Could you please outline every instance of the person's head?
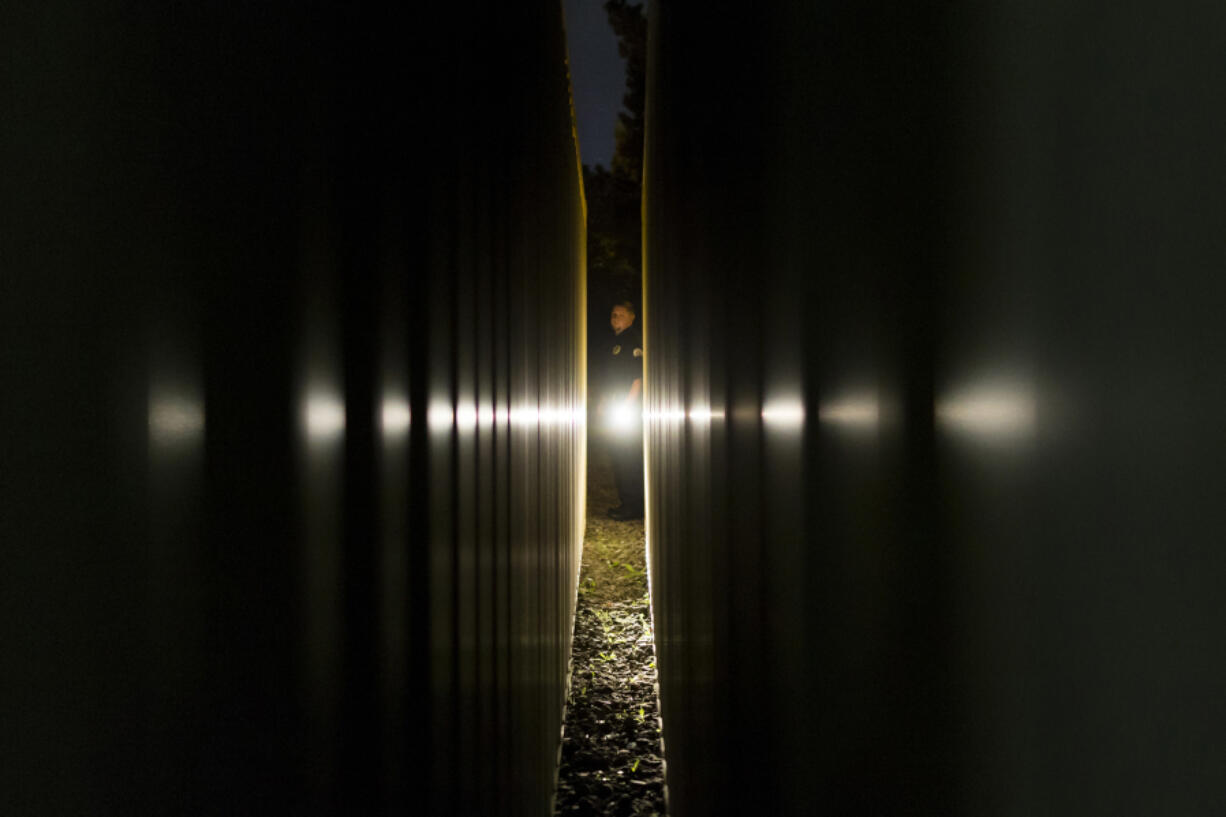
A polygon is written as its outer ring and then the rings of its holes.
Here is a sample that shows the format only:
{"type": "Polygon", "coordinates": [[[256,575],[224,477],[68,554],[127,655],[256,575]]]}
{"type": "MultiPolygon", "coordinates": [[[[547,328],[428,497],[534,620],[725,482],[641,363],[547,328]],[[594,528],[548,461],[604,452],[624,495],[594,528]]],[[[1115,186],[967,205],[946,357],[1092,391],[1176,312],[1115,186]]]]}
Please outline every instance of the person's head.
{"type": "Polygon", "coordinates": [[[629,301],[617,303],[612,309],[610,319],[610,325],[616,333],[620,333],[632,325],[636,316],[633,307],[629,301]]]}

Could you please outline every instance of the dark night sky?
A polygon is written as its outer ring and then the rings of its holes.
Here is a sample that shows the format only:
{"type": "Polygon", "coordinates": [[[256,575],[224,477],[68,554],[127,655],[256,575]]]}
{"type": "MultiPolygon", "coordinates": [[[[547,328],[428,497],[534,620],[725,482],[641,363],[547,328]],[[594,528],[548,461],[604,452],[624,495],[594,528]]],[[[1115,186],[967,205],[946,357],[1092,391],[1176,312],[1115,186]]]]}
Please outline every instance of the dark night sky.
{"type": "Polygon", "coordinates": [[[621,110],[625,84],[624,60],[617,53],[617,41],[603,8],[603,0],[564,0],[573,93],[581,159],[584,164],[609,166],[613,154],[617,114],[621,110]]]}

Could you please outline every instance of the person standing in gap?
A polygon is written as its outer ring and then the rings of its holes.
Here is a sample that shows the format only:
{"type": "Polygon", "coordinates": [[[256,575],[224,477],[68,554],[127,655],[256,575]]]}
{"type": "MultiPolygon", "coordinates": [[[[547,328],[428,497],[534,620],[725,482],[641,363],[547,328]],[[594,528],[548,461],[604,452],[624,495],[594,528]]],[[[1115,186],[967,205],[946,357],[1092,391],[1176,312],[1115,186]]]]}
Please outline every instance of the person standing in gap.
{"type": "Polygon", "coordinates": [[[644,512],[642,414],[643,344],[641,330],[635,324],[636,315],[632,303],[625,301],[613,306],[610,319],[612,333],[603,350],[606,362],[605,425],[609,432],[609,448],[620,505],[607,511],[611,518],[620,520],[641,519],[644,512]]]}

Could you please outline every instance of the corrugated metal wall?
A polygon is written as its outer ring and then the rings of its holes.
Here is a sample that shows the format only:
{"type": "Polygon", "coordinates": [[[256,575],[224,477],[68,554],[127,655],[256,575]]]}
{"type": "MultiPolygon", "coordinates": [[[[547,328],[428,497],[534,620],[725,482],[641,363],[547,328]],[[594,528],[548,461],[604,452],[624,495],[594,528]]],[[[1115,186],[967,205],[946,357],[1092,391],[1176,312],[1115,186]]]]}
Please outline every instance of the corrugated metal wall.
{"type": "Polygon", "coordinates": [[[1,132],[3,198],[0,576],[4,665],[0,677],[0,810],[7,814],[546,814],[555,769],[583,515],[584,433],[584,217],[558,2],[395,10],[381,3],[149,4],[50,2],[6,7],[0,21],[6,63],[1,132]]]}
{"type": "Polygon", "coordinates": [[[1223,799],[1223,655],[1226,512],[1224,463],[1226,198],[1224,12],[1154,3],[857,4],[785,2],[732,15],[686,0],[652,3],[645,211],[648,535],[672,814],[1210,814],[1223,799]]]}

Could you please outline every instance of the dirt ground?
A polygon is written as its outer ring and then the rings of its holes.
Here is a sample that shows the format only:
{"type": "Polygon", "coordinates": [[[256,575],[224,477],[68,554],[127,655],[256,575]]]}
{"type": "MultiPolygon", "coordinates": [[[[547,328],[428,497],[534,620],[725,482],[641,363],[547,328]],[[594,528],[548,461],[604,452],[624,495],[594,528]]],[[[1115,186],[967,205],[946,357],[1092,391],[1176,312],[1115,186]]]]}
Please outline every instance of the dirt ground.
{"type": "Polygon", "coordinates": [[[617,501],[607,456],[597,442],[589,452],[587,521],[572,655],[571,678],[555,802],[556,815],[610,815],[614,817],[662,817],[666,809],[654,646],[647,589],[643,521],[619,522],[604,515],[617,501]]]}
{"type": "Polygon", "coordinates": [[[595,439],[589,449],[587,518],[580,576],[580,599],[595,605],[608,602],[639,600],[647,595],[647,578],[645,558],[644,520],[618,521],[608,518],[606,511],[618,503],[607,452],[595,439]]]}

